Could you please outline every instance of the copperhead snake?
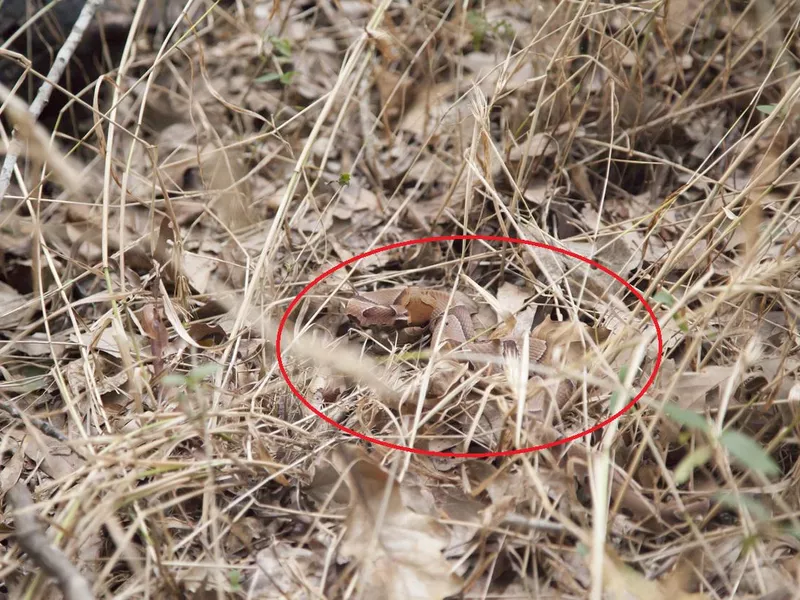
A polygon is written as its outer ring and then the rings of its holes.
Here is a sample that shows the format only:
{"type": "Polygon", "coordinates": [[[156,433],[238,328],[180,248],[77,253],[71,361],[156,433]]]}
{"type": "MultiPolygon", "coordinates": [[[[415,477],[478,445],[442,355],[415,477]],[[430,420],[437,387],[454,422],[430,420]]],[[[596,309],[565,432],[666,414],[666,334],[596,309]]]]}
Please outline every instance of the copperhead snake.
{"type": "MultiPolygon", "coordinates": [[[[497,336],[487,339],[477,336],[470,311],[466,305],[456,300],[451,304],[449,292],[413,286],[381,289],[371,292],[359,292],[347,302],[346,311],[348,317],[360,327],[373,327],[396,330],[409,339],[420,338],[425,331],[436,332],[441,326],[441,338],[446,350],[461,350],[470,354],[502,358],[510,354],[518,356],[524,340],[512,335],[497,336]]],[[[540,325],[531,332],[529,340],[529,356],[531,363],[549,359],[552,352],[548,353],[548,341],[554,342],[540,325]]],[[[556,398],[559,405],[568,399],[574,388],[574,383],[564,380],[557,387],[556,398]]]]}

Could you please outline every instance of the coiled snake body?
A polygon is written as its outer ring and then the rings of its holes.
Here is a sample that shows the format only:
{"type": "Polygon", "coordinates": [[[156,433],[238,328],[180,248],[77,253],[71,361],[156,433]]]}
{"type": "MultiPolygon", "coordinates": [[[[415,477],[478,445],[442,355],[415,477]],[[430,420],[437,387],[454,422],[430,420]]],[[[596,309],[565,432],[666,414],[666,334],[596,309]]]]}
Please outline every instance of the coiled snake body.
{"type": "MultiPolygon", "coordinates": [[[[346,308],[349,318],[362,327],[372,327],[393,328],[407,333],[414,337],[418,337],[427,330],[435,332],[442,327],[441,338],[448,350],[460,349],[471,354],[502,357],[511,353],[518,353],[522,345],[522,340],[512,336],[499,337],[495,339],[477,338],[469,309],[462,303],[455,301],[448,307],[450,296],[448,292],[412,286],[382,289],[372,292],[360,293],[349,300],[346,308]]],[[[536,338],[531,334],[529,346],[529,357],[532,362],[540,361],[548,346],[544,340],[536,338]]]]}

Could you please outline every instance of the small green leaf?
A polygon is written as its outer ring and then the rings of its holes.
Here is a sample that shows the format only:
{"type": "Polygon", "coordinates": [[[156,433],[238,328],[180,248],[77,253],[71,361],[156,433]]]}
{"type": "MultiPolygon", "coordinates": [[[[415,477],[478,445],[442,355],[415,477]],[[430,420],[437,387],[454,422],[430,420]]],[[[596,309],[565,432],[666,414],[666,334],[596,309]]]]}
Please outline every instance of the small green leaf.
{"type": "Polygon", "coordinates": [[[344,172],[339,175],[339,177],[338,181],[340,185],[344,186],[349,184],[351,180],[351,174],[348,172],[344,172]]]}
{"type": "Polygon", "coordinates": [[[702,446],[694,450],[682,459],[675,469],[674,474],[675,484],[680,485],[688,481],[694,469],[705,464],[712,457],[712,449],[707,446],[702,446]]]}
{"type": "Polygon", "coordinates": [[[19,369],[20,374],[27,378],[30,378],[44,376],[50,373],[50,369],[38,365],[32,364],[26,364],[21,366],[20,371],[19,369]]]}
{"type": "Polygon", "coordinates": [[[189,372],[186,377],[191,383],[197,383],[219,371],[221,367],[218,363],[206,363],[197,367],[196,367],[189,372]]]}
{"type": "Polygon", "coordinates": [[[706,432],[708,431],[708,421],[701,415],[692,411],[687,410],[673,403],[668,402],[664,406],[664,411],[666,415],[679,424],[686,427],[706,432]]]}
{"type": "Polygon", "coordinates": [[[238,570],[231,570],[229,573],[229,581],[233,592],[238,592],[241,588],[241,572],[238,570]]]}
{"type": "Polygon", "coordinates": [[[257,83],[263,83],[275,81],[279,80],[281,76],[279,73],[268,73],[253,79],[257,83]]]}
{"type": "Polygon", "coordinates": [[[656,294],[652,296],[652,300],[659,303],[663,304],[668,307],[671,307],[675,304],[676,300],[670,293],[665,290],[659,290],[656,294]]]}
{"type": "MultiPolygon", "coordinates": [[[[609,404],[611,413],[614,414],[622,407],[623,402],[627,395],[623,396],[619,391],[614,391],[611,396],[609,404]]],[[[628,373],[628,366],[622,366],[618,373],[618,378],[620,382],[624,384],[628,373]]]]}
{"type": "Polygon", "coordinates": [[[757,105],[756,108],[759,111],[765,114],[770,115],[776,109],[776,105],[772,104],[767,104],[769,105],[757,105]]]}
{"type": "Polygon", "coordinates": [[[285,38],[281,38],[272,36],[269,39],[275,51],[282,56],[288,58],[292,56],[292,50],[291,41],[285,38]]]}
{"type": "Polygon", "coordinates": [[[680,331],[684,333],[688,333],[689,329],[686,320],[682,318],[677,315],[675,315],[675,319],[674,319],[680,331]]]}
{"type": "Polygon", "coordinates": [[[489,29],[489,24],[483,15],[476,11],[469,11],[467,14],[467,22],[471,29],[472,34],[473,50],[478,51],[480,50],[482,46],[489,29]]]}
{"type": "Polygon", "coordinates": [[[780,474],[780,469],[777,464],[761,445],[748,436],[738,431],[729,430],[722,433],[719,439],[720,443],[729,451],[732,456],[745,466],[754,471],[769,476],[780,474]]]}
{"type": "Polygon", "coordinates": [[[741,556],[745,556],[756,548],[761,539],[759,537],[756,533],[751,535],[745,536],[742,539],[741,556]]]}
{"type": "Polygon", "coordinates": [[[181,374],[169,374],[164,376],[161,380],[162,385],[169,387],[178,387],[187,383],[187,377],[181,374]]]}
{"type": "Polygon", "coordinates": [[[292,81],[297,72],[293,71],[287,71],[282,73],[277,73],[273,72],[265,74],[254,79],[254,82],[259,83],[278,81],[283,85],[289,85],[292,81]]]}

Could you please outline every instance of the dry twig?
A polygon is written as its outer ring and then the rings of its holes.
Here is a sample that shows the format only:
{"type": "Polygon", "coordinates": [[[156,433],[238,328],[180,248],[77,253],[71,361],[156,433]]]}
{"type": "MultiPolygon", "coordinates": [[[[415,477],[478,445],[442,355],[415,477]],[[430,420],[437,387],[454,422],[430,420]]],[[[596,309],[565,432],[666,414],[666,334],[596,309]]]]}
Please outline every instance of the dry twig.
{"type": "MultiPolygon", "coordinates": [[[[29,109],[32,120],[37,120],[48,103],[55,84],[60,80],[67,65],[84,34],[98,7],[103,4],[104,0],[87,0],[69,35],[57,54],[54,62],[29,109]]],[[[22,146],[17,136],[15,127],[12,137],[0,174],[0,202],[4,198],[12,176],[19,155],[22,150],[22,146]]]]}
{"type": "Polygon", "coordinates": [[[44,420],[34,417],[29,417],[25,415],[15,406],[9,402],[0,399],[0,410],[4,411],[13,417],[20,420],[29,422],[36,427],[46,435],[62,442],[68,441],[68,438],[56,428],[44,420]]]}
{"type": "Polygon", "coordinates": [[[33,510],[34,502],[28,489],[24,483],[18,482],[8,492],[9,499],[14,508],[15,536],[18,544],[37,566],[41,568],[50,576],[57,580],[58,585],[64,596],[65,600],[89,600],[94,597],[89,584],[85,578],[60,550],[52,546],[37,522],[33,510]]]}

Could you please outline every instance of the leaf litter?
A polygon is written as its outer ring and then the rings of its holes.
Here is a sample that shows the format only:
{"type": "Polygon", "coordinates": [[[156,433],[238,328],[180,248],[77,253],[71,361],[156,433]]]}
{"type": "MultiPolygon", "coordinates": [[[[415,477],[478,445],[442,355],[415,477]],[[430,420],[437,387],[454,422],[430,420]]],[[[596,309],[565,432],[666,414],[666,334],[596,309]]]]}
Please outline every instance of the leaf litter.
{"type": "MultiPolygon", "coordinates": [[[[162,15],[132,22],[132,7],[122,8],[121,31],[100,38],[97,59],[79,66],[98,87],[66,88],[75,103],[49,126],[54,137],[21,157],[0,212],[0,498],[20,481],[28,486],[50,537],[102,597],[369,598],[792,598],[796,596],[797,544],[798,300],[798,113],[796,3],[663,3],[451,2],[245,2],[199,3],[186,13],[172,1],[162,15]],[[652,304],[664,335],[663,368],[641,402],[613,424],[587,437],[532,454],[480,460],[409,454],[355,440],[311,414],[288,390],[275,364],[275,325],[292,298],[321,272],[372,248],[424,236],[474,233],[524,238],[581,253],[622,274],[652,304]],[[119,61],[128,36],[136,55],[119,61]]],[[[404,247],[361,260],[317,285],[292,313],[282,350],[289,376],[317,410],[344,426],[382,441],[437,452],[498,452],[555,441],[597,424],[642,386],[655,365],[654,328],[633,294],[600,272],[557,254],[479,242],[404,247]],[[347,320],[346,303],[356,295],[412,286],[458,298],[456,319],[469,319],[476,339],[505,350],[480,357],[436,340],[438,328],[368,327],[347,320]],[[506,339],[541,341],[547,348],[536,360],[522,360],[524,347],[503,345],[506,339]]],[[[57,587],[15,543],[8,509],[0,525],[0,595],[49,598],[57,587]]],[[[20,91],[40,85],[31,72],[0,69],[3,86],[20,91]]],[[[26,24],[0,22],[0,41],[26,24]]]]}

